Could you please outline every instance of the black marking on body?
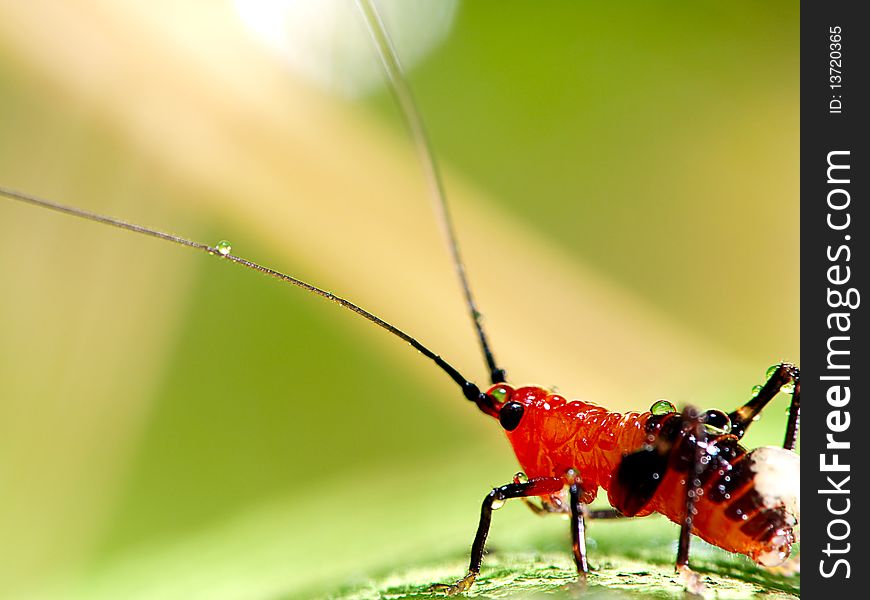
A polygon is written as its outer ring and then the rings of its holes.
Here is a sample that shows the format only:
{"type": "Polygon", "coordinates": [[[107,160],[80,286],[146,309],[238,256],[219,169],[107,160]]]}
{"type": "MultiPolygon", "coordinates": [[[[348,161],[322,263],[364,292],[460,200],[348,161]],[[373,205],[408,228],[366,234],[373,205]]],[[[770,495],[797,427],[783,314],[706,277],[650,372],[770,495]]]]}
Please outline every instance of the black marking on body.
{"type": "Polygon", "coordinates": [[[754,477],[754,473],[751,468],[748,460],[743,459],[731,464],[729,469],[723,469],[725,473],[717,478],[711,487],[708,497],[711,502],[718,504],[734,499],[735,492],[750,483],[754,477]]]}
{"type": "Polygon", "coordinates": [[[648,418],[644,428],[650,442],[637,451],[628,454],[623,457],[613,475],[609,491],[610,500],[613,506],[625,516],[634,516],[644,508],[654,496],[667,471],[672,450],[681,432],[682,418],[679,413],[668,413],[663,415],[652,415],[648,418]]]}
{"type": "Polygon", "coordinates": [[[725,510],[725,516],[731,520],[736,521],[746,520],[764,507],[764,502],[760,494],[753,487],[748,490],[738,498],[732,501],[725,510]]]}
{"type": "Polygon", "coordinates": [[[610,499],[616,509],[626,516],[635,516],[653,497],[665,475],[668,463],[668,455],[662,453],[654,447],[646,447],[624,457],[620,463],[615,473],[611,484],[610,499]]]}

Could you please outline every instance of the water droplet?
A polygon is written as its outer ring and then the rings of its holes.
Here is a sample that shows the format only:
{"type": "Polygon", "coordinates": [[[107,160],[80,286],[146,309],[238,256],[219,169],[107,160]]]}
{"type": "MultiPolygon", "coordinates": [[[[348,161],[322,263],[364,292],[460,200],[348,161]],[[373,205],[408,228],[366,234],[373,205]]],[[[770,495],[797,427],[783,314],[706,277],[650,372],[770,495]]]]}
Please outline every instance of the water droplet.
{"type": "Polygon", "coordinates": [[[715,435],[723,435],[731,432],[732,426],[729,416],[721,410],[707,410],[703,416],[705,430],[709,433],[715,435]]]}
{"type": "Polygon", "coordinates": [[[490,395],[494,398],[499,402],[503,402],[506,400],[508,392],[505,387],[497,387],[490,392],[490,395]]]}
{"type": "Polygon", "coordinates": [[[752,396],[753,398],[757,396],[763,388],[763,386],[759,385],[757,385],[752,388],[752,396]]]}
{"type": "Polygon", "coordinates": [[[768,368],[766,372],[766,379],[770,379],[777,371],[778,370],[780,365],[776,364],[768,368]]]}
{"type": "Polygon", "coordinates": [[[675,406],[669,401],[664,399],[661,399],[652,404],[650,408],[650,412],[654,415],[658,416],[676,412],[675,406]]]}
{"type": "Polygon", "coordinates": [[[529,480],[525,473],[523,472],[519,472],[515,474],[514,478],[515,482],[520,483],[527,483],[529,480]]]}
{"type": "Polygon", "coordinates": [[[495,500],[494,500],[491,506],[492,510],[497,510],[504,506],[505,502],[505,500],[501,499],[497,499],[495,500]]]}
{"type": "Polygon", "coordinates": [[[780,391],[787,394],[793,394],[795,390],[795,384],[792,380],[791,382],[785,384],[781,387],[780,391]]]}
{"type": "Polygon", "coordinates": [[[652,473],[652,477],[655,481],[656,480],[660,479],[660,475],[658,472],[654,472],[652,473]]]}
{"type": "Polygon", "coordinates": [[[219,253],[223,256],[229,255],[232,250],[232,246],[230,242],[226,240],[221,240],[223,241],[218,242],[215,247],[219,253]]]}

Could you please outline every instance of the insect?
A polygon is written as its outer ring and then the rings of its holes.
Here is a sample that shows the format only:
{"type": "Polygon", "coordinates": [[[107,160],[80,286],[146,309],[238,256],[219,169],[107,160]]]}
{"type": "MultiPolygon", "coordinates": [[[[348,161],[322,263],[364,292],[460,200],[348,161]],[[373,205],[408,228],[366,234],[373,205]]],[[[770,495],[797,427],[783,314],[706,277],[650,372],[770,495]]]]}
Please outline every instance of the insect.
{"type": "MultiPolygon", "coordinates": [[[[531,471],[528,469],[527,469],[527,470],[531,471]]],[[[502,352],[504,352],[503,350],[502,352]]],[[[530,472],[529,474],[531,474],[530,472]]],[[[463,370],[464,372],[464,369],[463,370]]],[[[688,428],[688,425],[687,426],[688,428]]]]}

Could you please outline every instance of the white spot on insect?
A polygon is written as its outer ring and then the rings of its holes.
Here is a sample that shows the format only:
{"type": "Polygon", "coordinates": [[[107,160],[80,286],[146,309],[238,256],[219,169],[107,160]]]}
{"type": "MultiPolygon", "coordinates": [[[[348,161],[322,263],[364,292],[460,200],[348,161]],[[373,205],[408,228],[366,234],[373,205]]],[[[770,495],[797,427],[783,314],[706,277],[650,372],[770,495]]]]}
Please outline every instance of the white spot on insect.
{"type": "Polygon", "coordinates": [[[760,494],[766,507],[770,508],[783,507],[788,517],[791,525],[797,525],[800,520],[800,457],[792,451],[777,447],[759,447],[747,456],[751,461],[751,467],[755,474],[754,482],[756,491],[760,494]]]}

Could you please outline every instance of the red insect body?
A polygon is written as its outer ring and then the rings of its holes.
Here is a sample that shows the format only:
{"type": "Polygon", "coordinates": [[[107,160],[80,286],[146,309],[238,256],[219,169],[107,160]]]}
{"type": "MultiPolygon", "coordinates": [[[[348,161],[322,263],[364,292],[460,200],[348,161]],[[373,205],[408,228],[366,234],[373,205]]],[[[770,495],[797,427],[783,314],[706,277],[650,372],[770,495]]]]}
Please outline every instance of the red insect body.
{"type": "MultiPolygon", "coordinates": [[[[592,503],[601,487],[608,493],[608,501],[623,516],[643,516],[657,512],[682,525],[676,565],[683,574],[689,569],[689,531],[723,549],[746,555],[764,565],[779,564],[789,555],[799,517],[799,459],[792,451],[797,439],[799,411],[799,369],[784,362],[768,370],[766,383],[747,403],[728,415],[719,411],[707,411],[703,420],[695,413],[612,412],[591,403],[568,400],[539,386],[515,388],[498,382],[486,394],[441,357],[414,338],[352,302],[316,286],[229,253],[229,247],[213,247],[131,223],[0,187],[0,196],[197,249],[314,293],[351,311],[406,342],[446,373],[481,411],[499,420],[529,481],[518,481],[493,489],[484,500],[467,575],[453,585],[434,585],[450,595],[467,591],[479,574],[493,510],[507,499],[538,496],[572,516],[572,548],[581,582],[588,572],[583,505],[592,503]],[[783,448],[765,447],[749,453],[737,443],[764,406],[787,385],[791,385],[792,400],[783,448]],[[718,428],[712,414],[728,426],[718,428]]],[[[372,0],[358,0],[401,109],[417,143],[453,255],[453,259],[492,382],[505,381],[505,373],[493,358],[465,273],[438,172],[421,119],[391,43],[372,0]]],[[[698,592],[697,581],[689,589],[698,592]]]]}
{"type": "MultiPolygon", "coordinates": [[[[631,509],[628,496],[633,491],[613,480],[624,457],[654,442],[667,421],[680,418],[677,413],[655,417],[649,412],[616,413],[584,401],[570,401],[543,388],[530,386],[513,389],[503,383],[490,388],[489,393],[504,397],[505,402],[518,402],[524,406],[523,416],[518,426],[506,434],[528,479],[560,477],[567,484],[566,474],[571,469],[580,477],[583,493],[580,501],[588,504],[596,498],[599,486],[607,491],[610,505],[628,516],[644,516],[656,512],[679,524],[685,517],[685,484],[688,472],[668,467],[652,495],[640,508],[631,509]]],[[[714,470],[702,476],[705,493],[697,500],[692,532],[708,542],[729,551],[744,554],[756,561],[776,565],[787,557],[794,539],[792,516],[781,506],[767,506],[763,497],[756,492],[751,454],[737,444],[735,436],[723,435],[715,440],[728,450],[728,458],[719,459],[714,470]],[[728,482],[728,494],[714,488],[722,481],[728,482]]],[[[561,489],[554,493],[540,494],[544,499],[559,504],[561,489]]]]}
{"type": "MultiPolygon", "coordinates": [[[[614,413],[596,405],[580,401],[569,401],[540,387],[521,387],[510,393],[510,400],[522,403],[526,407],[520,425],[512,431],[506,432],[521,466],[530,479],[541,477],[563,477],[569,469],[575,469],[582,480],[584,492],[580,501],[588,504],[595,499],[599,486],[608,491],[611,477],[626,451],[639,448],[646,442],[645,424],[651,413],[614,413]]],[[[503,384],[493,389],[511,389],[503,384]]]]}

